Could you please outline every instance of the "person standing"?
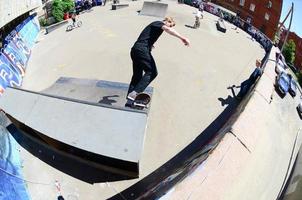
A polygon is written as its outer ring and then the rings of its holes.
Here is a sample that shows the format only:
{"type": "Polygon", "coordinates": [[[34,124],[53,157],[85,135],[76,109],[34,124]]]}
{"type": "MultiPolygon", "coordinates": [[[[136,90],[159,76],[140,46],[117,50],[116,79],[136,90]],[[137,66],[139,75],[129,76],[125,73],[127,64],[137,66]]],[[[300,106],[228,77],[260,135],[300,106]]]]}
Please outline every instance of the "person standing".
{"type": "Polygon", "coordinates": [[[153,57],[151,53],[152,48],[154,48],[154,44],[158,39],[164,31],[169,34],[180,39],[186,46],[190,46],[190,41],[185,37],[181,35],[174,29],[175,23],[172,17],[167,17],[162,21],[155,21],[146,26],[141,33],[131,49],[131,53],[130,53],[132,61],[133,73],[129,87],[127,95],[127,101],[125,106],[131,107],[137,95],[145,90],[148,85],[154,80],[157,75],[157,69],[156,64],[153,57]]]}
{"type": "Polygon", "coordinates": [[[200,26],[200,19],[202,18],[202,14],[200,10],[201,9],[197,9],[195,15],[195,21],[194,28],[199,28],[200,26]]]}

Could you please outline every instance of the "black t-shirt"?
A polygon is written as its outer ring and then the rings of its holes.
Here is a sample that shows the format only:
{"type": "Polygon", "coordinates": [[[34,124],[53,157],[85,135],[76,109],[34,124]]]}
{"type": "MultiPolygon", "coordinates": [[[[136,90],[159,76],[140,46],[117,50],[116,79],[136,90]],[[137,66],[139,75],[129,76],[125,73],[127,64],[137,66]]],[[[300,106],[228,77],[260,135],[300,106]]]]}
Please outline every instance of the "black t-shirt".
{"type": "Polygon", "coordinates": [[[136,48],[147,47],[150,51],[153,45],[157,40],[162,33],[163,31],[162,27],[164,24],[164,22],[160,21],[154,21],[146,27],[145,28],[141,33],[138,38],[133,47],[136,48]]]}

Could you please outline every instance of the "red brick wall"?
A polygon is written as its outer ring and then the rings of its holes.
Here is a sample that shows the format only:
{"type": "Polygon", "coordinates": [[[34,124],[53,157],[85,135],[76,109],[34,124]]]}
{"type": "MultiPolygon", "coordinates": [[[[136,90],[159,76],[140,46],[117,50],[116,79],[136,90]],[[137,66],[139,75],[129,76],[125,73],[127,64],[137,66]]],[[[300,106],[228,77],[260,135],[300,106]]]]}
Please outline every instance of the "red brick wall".
{"type": "MultiPolygon", "coordinates": [[[[287,42],[288,41],[291,39],[293,40],[296,46],[295,57],[294,65],[300,70],[302,70],[302,38],[297,35],[293,32],[290,32],[288,36],[287,42]]],[[[283,44],[287,31],[283,31],[281,34],[279,45],[280,49],[283,44]]]]}
{"type": "Polygon", "coordinates": [[[293,32],[290,32],[289,37],[288,35],[288,40],[291,39],[295,42],[296,46],[295,59],[295,66],[301,70],[302,70],[302,38],[301,38],[293,32]]]}
{"type": "Polygon", "coordinates": [[[249,16],[252,20],[251,24],[255,27],[262,31],[266,36],[272,40],[273,40],[280,19],[282,7],[282,4],[283,0],[245,0],[244,6],[239,5],[240,1],[241,0],[212,0],[210,1],[228,9],[236,13],[240,13],[240,18],[246,21],[249,16]],[[255,10],[253,11],[250,10],[250,5],[252,4],[256,5],[255,6],[255,10]],[[269,14],[269,20],[265,20],[265,13],[269,14]],[[271,1],[272,8],[268,8],[269,1],[271,1]]]}

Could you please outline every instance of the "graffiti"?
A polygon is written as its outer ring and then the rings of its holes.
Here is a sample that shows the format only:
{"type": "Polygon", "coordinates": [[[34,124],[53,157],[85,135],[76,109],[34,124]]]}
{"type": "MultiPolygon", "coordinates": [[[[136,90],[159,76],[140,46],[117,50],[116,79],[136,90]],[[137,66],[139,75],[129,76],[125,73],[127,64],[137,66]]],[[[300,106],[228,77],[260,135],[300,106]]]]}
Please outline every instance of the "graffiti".
{"type": "Polygon", "coordinates": [[[9,34],[4,38],[4,47],[1,51],[0,56],[0,93],[1,95],[8,86],[15,87],[20,87],[22,83],[22,78],[25,74],[25,70],[29,59],[31,55],[31,50],[35,42],[39,32],[40,28],[37,17],[34,15],[29,17],[20,24],[9,34]]]}
{"type": "Polygon", "coordinates": [[[3,50],[3,53],[15,67],[19,70],[23,77],[25,73],[25,64],[24,62],[16,50],[12,47],[11,43],[7,44],[3,50]]]}
{"type": "Polygon", "coordinates": [[[20,53],[24,55],[25,57],[26,55],[26,57],[27,62],[31,54],[31,50],[30,49],[25,43],[21,37],[17,34],[12,38],[12,41],[20,53]]]}
{"type": "MultiPolygon", "coordinates": [[[[4,55],[0,54],[0,77],[2,81],[3,82],[7,83],[9,86],[16,87],[20,87],[22,82],[22,76],[18,70],[14,68],[14,67],[7,59],[4,55]]],[[[7,84],[3,85],[2,84],[2,88],[6,88],[7,84]]]]}

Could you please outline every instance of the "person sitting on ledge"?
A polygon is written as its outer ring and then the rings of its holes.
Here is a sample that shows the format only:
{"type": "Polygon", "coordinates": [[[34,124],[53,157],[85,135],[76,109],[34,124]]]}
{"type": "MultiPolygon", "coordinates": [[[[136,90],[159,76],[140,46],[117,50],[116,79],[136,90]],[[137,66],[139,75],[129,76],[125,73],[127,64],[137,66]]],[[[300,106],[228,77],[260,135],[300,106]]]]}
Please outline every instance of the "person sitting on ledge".
{"type": "Polygon", "coordinates": [[[240,90],[238,94],[235,98],[239,100],[241,100],[247,93],[250,89],[251,87],[262,74],[261,62],[258,58],[256,61],[256,67],[252,74],[250,75],[249,79],[248,79],[241,83],[240,88],[240,90]]]}

